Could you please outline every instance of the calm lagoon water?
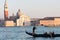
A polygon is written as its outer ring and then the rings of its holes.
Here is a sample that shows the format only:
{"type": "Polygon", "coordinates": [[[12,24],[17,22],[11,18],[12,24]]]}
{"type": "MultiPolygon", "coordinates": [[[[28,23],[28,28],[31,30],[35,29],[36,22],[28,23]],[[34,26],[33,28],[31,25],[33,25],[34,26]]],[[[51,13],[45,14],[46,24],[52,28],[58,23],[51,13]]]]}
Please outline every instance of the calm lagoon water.
{"type": "MultiPolygon", "coordinates": [[[[34,27],[30,26],[28,27],[0,27],[0,40],[60,40],[60,37],[51,38],[47,38],[39,37],[34,38],[31,36],[26,34],[25,31],[32,32],[32,28],[34,27]]],[[[60,34],[60,27],[49,27],[37,26],[36,31],[35,32],[39,34],[41,33],[48,32],[53,32],[54,31],[56,33],[60,34]]]]}

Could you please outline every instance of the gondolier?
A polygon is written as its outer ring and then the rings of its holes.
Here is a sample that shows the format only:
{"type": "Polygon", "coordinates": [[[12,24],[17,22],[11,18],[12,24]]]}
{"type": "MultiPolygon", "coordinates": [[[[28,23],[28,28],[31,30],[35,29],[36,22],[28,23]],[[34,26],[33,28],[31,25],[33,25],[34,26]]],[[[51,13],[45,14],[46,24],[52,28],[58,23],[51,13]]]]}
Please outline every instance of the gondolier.
{"type": "Polygon", "coordinates": [[[35,34],[35,31],[36,27],[34,25],[33,30],[33,34],[35,34]]]}

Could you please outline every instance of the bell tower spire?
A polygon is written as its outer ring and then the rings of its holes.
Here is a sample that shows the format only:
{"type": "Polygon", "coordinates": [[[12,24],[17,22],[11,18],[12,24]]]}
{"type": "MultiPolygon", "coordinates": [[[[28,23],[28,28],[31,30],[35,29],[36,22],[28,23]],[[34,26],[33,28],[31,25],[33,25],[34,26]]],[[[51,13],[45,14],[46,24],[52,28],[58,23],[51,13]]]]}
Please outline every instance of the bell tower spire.
{"type": "Polygon", "coordinates": [[[8,20],[8,5],[7,0],[5,0],[4,7],[4,19],[7,20],[8,20]]]}

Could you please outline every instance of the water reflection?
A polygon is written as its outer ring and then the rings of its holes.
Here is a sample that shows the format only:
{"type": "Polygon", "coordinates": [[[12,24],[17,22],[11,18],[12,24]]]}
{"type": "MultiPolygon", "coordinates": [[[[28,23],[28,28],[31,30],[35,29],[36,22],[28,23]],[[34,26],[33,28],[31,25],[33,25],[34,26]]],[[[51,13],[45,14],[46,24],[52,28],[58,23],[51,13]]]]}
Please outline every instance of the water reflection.
{"type": "Polygon", "coordinates": [[[37,37],[33,38],[35,37],[27,37],[26,40],[56,40],[53,38],[49,38],[37,37]]]}

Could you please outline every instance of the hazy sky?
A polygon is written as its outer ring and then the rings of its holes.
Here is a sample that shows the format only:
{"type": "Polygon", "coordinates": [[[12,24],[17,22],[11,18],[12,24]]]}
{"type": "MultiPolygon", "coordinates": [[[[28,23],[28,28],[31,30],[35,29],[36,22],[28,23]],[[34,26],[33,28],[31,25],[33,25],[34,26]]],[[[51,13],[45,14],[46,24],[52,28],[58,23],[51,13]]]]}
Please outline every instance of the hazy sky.
{"type": "MultiPolygon", "coordinates": [[[[21,9],[22,12],[27,15],[31,17],[37,17],[35,18],[39,17],[38,18],[49,16],[60,16],[60,0],[8,0],[8,6],[9,12],[9,16],[13,14],[12,13],[16,14],[19,8],[20,9],[21,9]]],[[[4,16],[4,4],[5,0],[0,0],[0,18],[3,18],[4,16]]]]}

